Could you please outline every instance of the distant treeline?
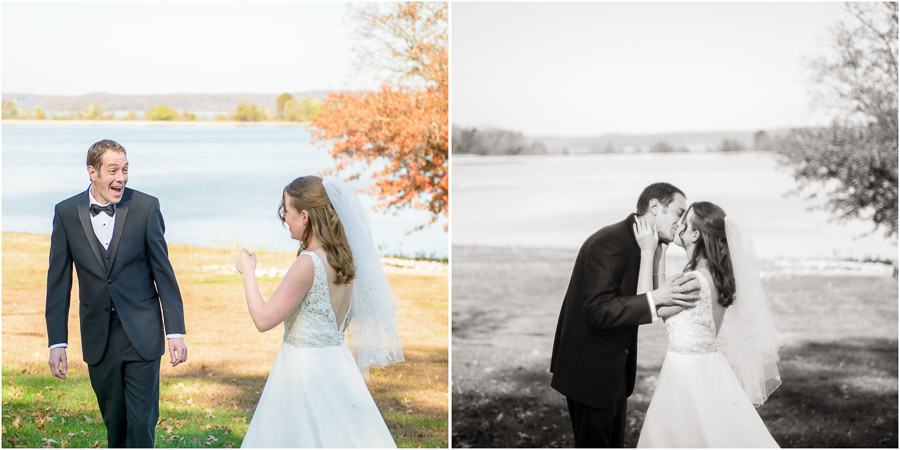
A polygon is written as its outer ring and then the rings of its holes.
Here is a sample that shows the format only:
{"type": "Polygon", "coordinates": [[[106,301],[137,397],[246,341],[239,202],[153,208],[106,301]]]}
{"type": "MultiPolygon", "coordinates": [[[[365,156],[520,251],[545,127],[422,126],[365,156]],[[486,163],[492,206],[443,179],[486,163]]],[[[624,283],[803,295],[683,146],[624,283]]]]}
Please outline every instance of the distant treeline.
{"type": "MultiPolygon", "coordinates": [[[[128,111],[117,115],[114,111],[106,109],[97,103],[92,103],[80,110],[54,114],[50,117],[39,105],[31,109],[24,109],[11,100],[2,100],[2,118],[8,120],[12,119],[33,120],[134,120],[167,121],[198,121],[198,114],[173,108],[164,104],[158,104],[144,111],[128,111]]],[[[290,93],[285,93],[277,98],[275,112],[271,111],[265,103],[253,104],[242,102],[229,112],[219,112],[210,117],[206,117],[207,120],[227,121],[273,121],[305,122],[311,120],[321,108],[321,100],[317,98],[304,98],[298,101],[290,93]]]]}
{"type": "MultiPolygon", "coordinates": [[[[29,94],[25,93],[3,92],[1,99],[12,102],[18,107],[25,110],[32,110],[36,107],[41,107],[49,116],[57,114],[83,110],[87,105],[96,104],[109,111],[145,111],[160,104],[167,105],[178,110],[207,113],[232,111],[240,102],[256,105],[263,104],[270,110],[276,110],[276,100],[279,96],[278,92],[267,94],[239,93],[204,94],[194,93],[127,95],[104,93],[93,93],[74,96],[29,94]]],[[[311,90],[289,93],[295,98],[325,99],[330,91],[319,90],[311,90]]]]}
{"type": "Polygon", "coordinates": [[[548,153],[546,147],[540,142],[529,141],[521,132],[515,132],[497,129],[479,130],[474,128],[468,129],[452,126],[452,153],[457,154],[499,155],[542,154],[548,153]]]}
{"type": "Polygon", "coordinates": [[[772,133],[760,130],[754,133],[747,132],[689,133],[661,135],[607,135],[583,138],[579,137],[529,137],[520,132],[498,129],[481,129],[452,126],[452,150],[454,154],[505,155],[627,153],[660,153],[683,152],[732,152],[749,150],[764,151],[773,151],[773,137],[781,134],[784,130],[776,130],[772,133]]]}

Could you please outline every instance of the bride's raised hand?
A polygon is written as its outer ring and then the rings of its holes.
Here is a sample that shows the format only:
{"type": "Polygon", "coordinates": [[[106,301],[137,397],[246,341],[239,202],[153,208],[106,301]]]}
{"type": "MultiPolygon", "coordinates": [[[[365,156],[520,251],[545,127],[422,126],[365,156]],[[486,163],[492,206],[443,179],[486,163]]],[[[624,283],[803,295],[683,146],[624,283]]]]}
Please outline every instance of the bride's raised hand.
{"type": "Polygon", "coordinates": [[[235,266],[236,270],[243,275],[246,274],[254,274],[256,267],[257,263],[255,254],[249,252],[245,249],[241,249],[236,261],[235,266]]]}
{"type": "Polygon", "coordinates": [[[635,238],[641,250],[641,253],[651,256],[655,253],[659,240],[657,231],[655,226],[644,220],[637,219],[633,227],[635,238]]]}

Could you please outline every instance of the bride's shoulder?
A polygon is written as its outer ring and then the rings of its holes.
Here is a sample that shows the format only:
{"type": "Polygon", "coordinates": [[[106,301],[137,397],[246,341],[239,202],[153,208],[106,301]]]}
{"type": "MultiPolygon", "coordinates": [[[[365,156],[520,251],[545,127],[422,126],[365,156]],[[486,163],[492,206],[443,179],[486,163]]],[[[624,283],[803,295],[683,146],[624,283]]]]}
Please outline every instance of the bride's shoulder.
{"type": "Polygon", "coordinates": [[[712,281],[712,275],[707,267],[700,267],[688,273],[692,273],[700,280],[702,279],[701,283],[705,281],[708,286],[712,281]]]}
{"type": "Polygon", "coordinates": [[[298,255],[293,262],[288,270],[288,273],[294,272],[307,273],[312,274],[314,271],[314,266],[313,253],[306,251],[301,251],[298,255]]]}

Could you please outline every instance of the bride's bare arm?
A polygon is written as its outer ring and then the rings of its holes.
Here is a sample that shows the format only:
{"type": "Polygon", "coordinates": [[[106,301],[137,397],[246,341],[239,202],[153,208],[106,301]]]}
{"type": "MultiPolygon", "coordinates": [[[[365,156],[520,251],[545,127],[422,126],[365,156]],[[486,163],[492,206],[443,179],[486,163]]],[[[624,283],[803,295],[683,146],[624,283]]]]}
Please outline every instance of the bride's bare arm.
{"type": "MultiPolygon", "coordinates": [[[[657,288],[666,281],[665,256],[665,248],[663,244],[660,243],[654,256],[653,283],[653,289],[657,288]]],[[[657,315],[662,318],[668,317],[682,311],[685,307],[674,305],[676,306],[664,306],[657,309],[657,315]]]]}
{"type": "Polygon", "coordinates": [[[654,290],[655,284],[653,279],[654,259],[658,241],[658,236],[655,228],[644,222],[638,219],[633,227],[635,238],[641,250],[641,256],[639,273],[636,291],[637,296],[654,290]]]}
{"type": "Polygon", "coordinates": [[[654,291],[656,289],[666,281],[665,272],[665,254],[667,246],[663,243],[659,243],[656,248],[653,258],[653,273],[652,278],[654,291]]]}
{"type": "MultiPolygon", "coordinates": [[[[658,234],[654,228],[639,220],[634,227],[635,237],[641,250],[641,258],[637,289],[636,293],[640,294],[651,291],[656,289],[666,281],[665,274],[664,247],[658,243],[658,234]]],[[[679,312],[685,308],[681,306],[663,306],[657,308],[657,315],[664,318],[679,312]]]]}
{"type": "Polygon", "coordinates": [[[306,254],[297,258],[288,270],[281,282],[268,301],[264,301],[258,287],[255,275],[256,257],[242,249],[235,267],[242,275],[247,304],[250,315],[255,325],[260,332],[268,331],[282,322],[300,303],[312,285],[314,273],[312,258],[306,254]]]}

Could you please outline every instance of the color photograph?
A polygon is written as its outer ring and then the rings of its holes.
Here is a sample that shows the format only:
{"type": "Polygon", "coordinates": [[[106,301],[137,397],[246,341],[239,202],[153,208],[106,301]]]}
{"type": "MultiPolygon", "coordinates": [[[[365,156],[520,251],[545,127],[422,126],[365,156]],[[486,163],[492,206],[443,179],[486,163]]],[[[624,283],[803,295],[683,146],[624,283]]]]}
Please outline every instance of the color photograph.
{"type": "Polygon", "coordinates": [[[449,5],[445,3],[227,2],[3,2],[2,7],[2,295],[3,447],[53,448],[134,447],[449,447],[449,392],[449,5]]]}

